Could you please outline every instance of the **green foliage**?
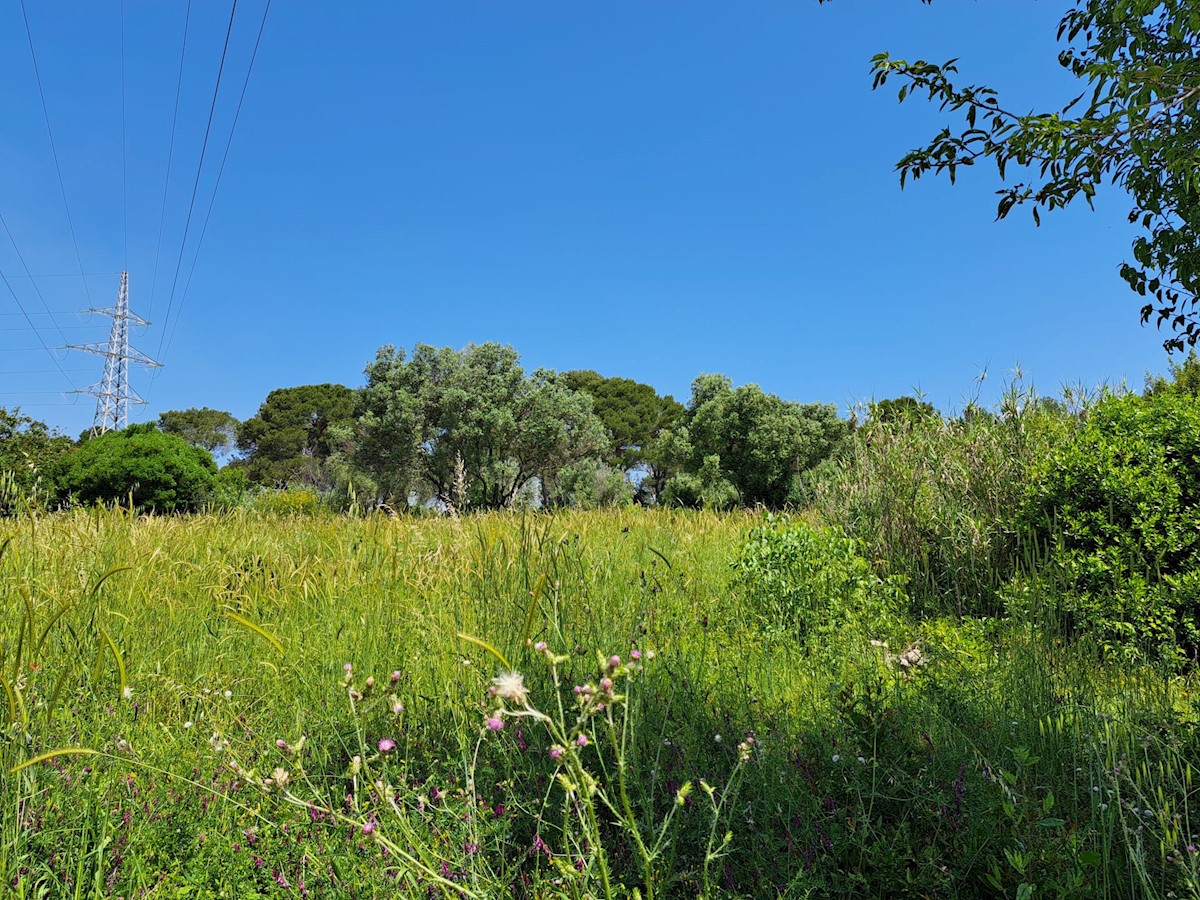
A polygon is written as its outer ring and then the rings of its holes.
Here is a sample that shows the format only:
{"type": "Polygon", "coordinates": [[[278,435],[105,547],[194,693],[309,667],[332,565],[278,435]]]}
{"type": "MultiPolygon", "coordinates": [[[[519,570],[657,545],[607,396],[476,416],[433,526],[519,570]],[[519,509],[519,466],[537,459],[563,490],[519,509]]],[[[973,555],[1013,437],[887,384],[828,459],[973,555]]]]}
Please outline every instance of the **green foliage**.
{"type": "Polygon", "coordinates": [[[1169,361],[1170,378],[1158,377],[1152,378],[1147,375],[1144,393],[1148,398],[1161,393],[1179,393],[1195,398],[1200,397],[1200,361],[1193,348],[1182,363],[1169,361]]]}
{"type": "Polygon", "coordinates": [[[1200,653],[1200,438],[1200,402],[1185,392],[1159,392],[1145,398],[1130,394],[1107,396],[1094,406],[1074,438],[1035,462],[1025,512],[1027,527],[1051,547],[1051,574],[1062,591],[1061,602],[1076,628],[1093,636],[1109,647],[1179,649],[1194,660],[1200,653]]]}
{"type": "Polygon", "coordinates": [[[871,419],[880,422],[915,422],[925,419],[940,418],[940,415],[933,405],[910,396],[906,396],[869,403],[868,412],[871,419]]]}
{"type": "Polygon", "coordinates": [[[594,459],[586,459],[563,466],[553,480],[552,495],[558,505],[582,509],[592,509],[615,506],[627,506],[633,502],[634,488],[623,470],[612,468],[607,464],[594,459]]]}
{"type": "Polygon", "coordinates": [[[693,382],[691,399],[681,424],[662,432],[660,455],[672,458],[680,472],[664,488],[665,501],[722,508],[737,503],[778,508],[801,500],[802,474],[831,455],[849,431],[848,423],[838,418],[833,405],[789,403],[751,383],[734,389],[728,377],[718,375],[701,375],[693,382]]]}
{"type": "Polygon", "coordinates": [[[860,898],[1015,897],[1036,883],[1035,896],[1149,900],[1196,896],[1199,854],[1193,851],[1199,674],[1130,661],[1118,666],[1023,623],[946,617],[918,623],[900,615],[885,647],[871,646],[857,627],[825,632],[809,641],[770,640],[731,595],[729,565],[755,523],[749,516],[636,509],[540,516],[508,512],[462,518],[211,515],[131,518],[122,509],[73,511],[14,528],[0,556],[0,595],[14,600],[0,629],[0,878],[15,897],[294,897],[351,898],[418,895],[497,897],[647,897],[860,898]],[[529,712],[509,689],[490,697],[498,661],[457,632],[483,636],[525,679],[529,712]],[[596,664],[596,646],[631,662],[633,646],[656,658],[627,690],[611,659],[596,664]],[[580,716],[584,685],[594,700],[607,689],[624,699],[580,716]],[[570,758],[549,751],[585,728],[589,741],[570,758]],[[44,752],[69,747],[100,751],[85,757],[59,755],[11,772],[44,752]],[[600,822],[588,823],[583,793],[595,786],[600,822]],[[921,648],[926,664],[906,667],[899,660],[908,644],[921,648]],[[484,730],[503,699],[503,729],[484,730]],[[560,722],[555,736],[533,710],[560,722]],[[548,668],[539,641],[559,657],[548,668]]]}
{"type": "Polygon", "coordinates": [[[230,451],[236,445],[238,422],[229,412],[204,407],[164,412],[160,415],[158,423],[160,429],[165,433],[178,435],[191,444],[213,453],[230,451]]]}
{"type": "Polygon", "coordinates": [[[228,465],[218,470],[214,479],[207,505],[209,509],[232,509],[242,505],[250,498],[253,488],[243,468],[228,465]]]}
{"type": "Polygon", "coordinates": [[[1064,207],[1081,198],[1091,206],[1094,195],[1106,182],[1120,187],[1133,203],[1128,218],[1144,232],[1133,241],[1132,261],[1121,267],[1121,277],[1145,300],[1140,318],[1168,324],[1175,334],[1163,343],[1172,350],[1200,340],[1195,300],[1200,291],[1200,120],[1197,116],[1200,76],[1200,19],[1191,0],[1075,0],[1059,24],[1060,64],[1080,81],[1081,94],[1058,110],[1023,113],[1002,105],[995,90],[977,85],[957,86],[951,79],[957,72],[955,60],[939,65],[922,60],[911,63],[881,54],[873,59],[876,89],[892,78],[903,80],[899,100],[922,92],[944,109],[964,112],[966,127],[957,133],[946,127],[925,146],[907,153],[898,164],[902,184],[929,172],[948,174],[952,183],[960,167],[993,162],[1003,182],[1010,168],[1019,168],[1020,178],[999,190],[998,216],[1002,218],[1018,206],[1029,205],[1037,223],[1040,211],[1064,207]]]}
{"type": "Polygon", "coordinates": [[[750,614],[767,634],[828,638],[853,622],[861,633],[886,634],[907,605],[900,576],[881,579],[861,552],[861,543],[835,527],[812,525],[804,521],[777,520],[769,517],[751,532],[733,560],[733,588],[750,614]]]}
{"type": "Polygon", "coordinates": [[[542,369],[526,375],[515,349],[490,342],[460,350],[417,344],[410,359],[403,350],[384,346],[366,369],[367,382],[360,399],[358,464],[375,480],[385,498],[407,498],[411,490],[460,508],[494,509],[510,505],[521,488],[534,479],[540,479],[548,503],[560,502],[551,490],[563,468],[597,456],[607,444],[604,427],[593,412],[589,395],[571,389],[561,376],[542,369]]]}
{"type": "Polygon", "coordinates": [[[237,447],[246,456],[242,464],[252,483],[275,487],[295,485],[321,489],[328,486],[325,462],[341,449],[338,439],[347,433],[339,427],[353,423],[355,408],[355,392],[345,386],[333,384],[321,384],[271,390],[255,416],[241,423],[237,429],[237,447]]]}
{"type": "Polygon", "coordinates": [[[1011,385],[995,413],[971,405],[961,417],[947,421],[931,416],[867,421],[849,440],[842,455],[810,473],[808,488],[814,506],[823,519],[863,541],[866,555],[890,574],[903,575],[914,602],[927,612],[953,612],[960,615],[992,615],[1000,609],[997,593],[1013,573],[1019,557],[1019,519],[1031,466],[1069,436],[1072,418],[1065,408],[1046,404],[1031,390],[1021,390],[1011,385]]]}
{"type": "Polygon", "coordinates": [[[131,503],[139,510],[160,512],[193,511],[204,504],[212,487],[216,466],[209,452],[189,444],[180,437],[162,433],[154,424],[142,424],[97,436],[56,461],[53,468],[55,481],[60,497],[82,503],[131,503]]]}
{"type": "Polygon", "coordinates": [[[591,370],[575,370],[563,373],[563,380],[570,389],[587,392],[592,398],[595,411],[609,433],[612,442],[605,456],[605,461],[626,471],[647,462],[647,454],[660,432],[681,418],[685,408],[670,396],[659,396],[653,387],[626,378],[614,377],[606,378],[591,370]]]}
{"type": "Polygon", "coordinates": [[[0,472],[5,478],[5,487],[0,499],[0,515],[7,516],[24,507],[41,505],[51,496],[54,487],[47,483],[46,473],[62,455],[69,452],[73,445],[70,438],[57,434],[41,422],[24,415],[16,408],[10,410],[0,407],[0,472]]]}

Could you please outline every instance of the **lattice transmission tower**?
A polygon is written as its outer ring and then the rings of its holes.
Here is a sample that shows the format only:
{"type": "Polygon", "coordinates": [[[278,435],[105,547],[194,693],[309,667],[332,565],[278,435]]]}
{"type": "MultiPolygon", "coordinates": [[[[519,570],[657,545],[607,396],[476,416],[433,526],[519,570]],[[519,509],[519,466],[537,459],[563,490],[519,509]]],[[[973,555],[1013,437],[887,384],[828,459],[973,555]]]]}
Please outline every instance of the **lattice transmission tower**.
{"type": "Polygon", "coordinates": [[[128,423],[129,405],[146,403],[130,386],[128,376],[129,363],[158,368],[160,364],[134,348],[129,343],[129,326],[146,326],[150,323],[129,311],[128,286],[128,272],[123,272],[116,306],[102,309],[88,309],[89,312],[110,316],[113,320],[108,341],[68,346],[72,349],[95,353],[104,357],[103,377],[100,382],[80,391],[96,397],[97,402],[92,431],[98,433],[124,428],[128,423]]]}

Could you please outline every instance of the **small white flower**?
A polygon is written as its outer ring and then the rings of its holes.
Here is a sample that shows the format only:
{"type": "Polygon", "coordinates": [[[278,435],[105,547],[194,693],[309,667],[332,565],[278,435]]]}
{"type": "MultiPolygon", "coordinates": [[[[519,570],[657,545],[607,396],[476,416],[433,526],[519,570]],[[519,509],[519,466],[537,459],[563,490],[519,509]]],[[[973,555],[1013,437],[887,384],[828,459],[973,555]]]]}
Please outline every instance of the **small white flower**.
{"type": "Polygon", "coordinates": [[[183,725],[184,730],[188,729],[192,728],[194,723],[191,721],[186,721],[183,725]]]}
{"type": "Polygon", "coordinates": [[[832,762],[836,763],[840,761],[840,755],[838,754],[833,754],[832,758],[832,762]]]}
{"type": "Polygon", "coordinates": [[[722,735],[718,733],[714,735],[714,743],[720,744],[722,741],[722,735]]]}
{"type": "Polygon", "coordinates": [[[130,700],[133,695],[133,690],[131,686],[126,686],[123,690],[123,698],[126,700],[130,700]]]}
{"type": "Polygon", "coordinates": [[[225,699],[230,699],[232,696],[232,691],[230,690],[226,690],[222,693],[225,699]]]}

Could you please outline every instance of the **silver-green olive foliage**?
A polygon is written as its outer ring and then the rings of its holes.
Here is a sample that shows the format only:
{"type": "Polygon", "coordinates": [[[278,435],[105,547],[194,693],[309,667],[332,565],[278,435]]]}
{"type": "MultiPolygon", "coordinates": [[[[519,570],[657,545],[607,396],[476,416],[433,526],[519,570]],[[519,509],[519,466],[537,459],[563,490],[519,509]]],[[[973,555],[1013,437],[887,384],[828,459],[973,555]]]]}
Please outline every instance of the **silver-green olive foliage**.
{"type": "Polygon", "coordinates": [[[664,490],[665,502],[722,507],[735,505],[781,507],[797,501],[801,495],[803,473],[831,455],[850,430],[849,423],[839,418],[834,406],[827,404],[802,404],[786,401],[751,384],[734,388],[729,377],[706,373],[693,381],[692,395],[681,427],[667,435],[678,458],[678,472],[664,490]]]}
{"type": "Polygon", "coordinates": [[[927,173],[947,174],[953,182],[960,167],[992,163],[1006,186],[999,190],[998,217],[1003,218],[1020,205],[1029,207],[1036,223],[1042,210],[1055,210],[1082,198],[1088,205],[1104,184],[1125,190],[1131,202],[1129,220],[1142,230],[1132,245],[1132,260],[1120,266],[1120,276],[1142,297],[1141,320],[1170,328],[1165,348],[1177,350],[1200,341],[1200,318],[1196,307],[1200,286],[1200,123],[1196,120],[1200,93],[1200,6],[1193,0],[1075,0],[1059,23],[1060,64],[1079,80],[1082,93],[1060,108],[1023,114],[1004,104],[993,88],[955,83],[956,59],[941,64],[893,59],[884,52],[873,59],[874,87],[900,80],[899,100],[918,94],[964,116],[963,127],[942,129],[929,143],[904,155],[897,164],[902,185],[927,173]]]}
{"type": "Polygon", "coordinates": [[[404,350],[385,345],[366,368],[367,383],[359,395],[359,465],[373,477],[385,498],[406,499],[412,491],[461,506],[497,508],[511,504],[520,489],[535,478],[542,484],[543,500],[554,500],[546,494],[561,469],[584,459],[598,458],[605,451],[609,438],[586,393],[572,390],[558,374],[541,369],[527,375],[514,348],[489,342],[457,350],[417,344],[410,357],[404,350]]]}

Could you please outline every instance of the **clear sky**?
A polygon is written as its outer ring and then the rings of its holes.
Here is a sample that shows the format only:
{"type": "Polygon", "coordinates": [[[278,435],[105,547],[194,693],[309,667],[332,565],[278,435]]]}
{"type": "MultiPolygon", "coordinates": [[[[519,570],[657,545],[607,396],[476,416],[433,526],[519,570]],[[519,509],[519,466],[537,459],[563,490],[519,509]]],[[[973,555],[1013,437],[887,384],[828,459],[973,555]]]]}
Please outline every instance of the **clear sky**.
{"type": "Polygon", "coordinates": [[[0,211],[25,262],[0,229],[0,269],[39,329],[34,333],[0,282],[0,400],[75,435],[91,423],[94,399],[63,392],[99,381],[101,358],[54,347],[107,338],[107,320],[74,312],[115,302],[121,269],[129,268],[132,308],[153,323],[134,332],[133,345],[166,363],[155,374],[135,370],[132,384],[148,401],[131,418],[149,420],[164,410],[208,405],[248,418],[272,388],[330,381],[359,386],[363,367],[381,344],[510,342],[528,367],[586,368],[647,382],[684,400],[697,373],[720,372],[793,400],[851,403],[921,391],[942,410],[960,406],[982,371],[987,402],[1017,365],[1045,393],[1070,384],[1132,383],[1167,367],[1160,334],[1138,324],[1139,303],[1115,273],[1132,239],[1124,197],[1110,192],[1096,206],[1044,216],[1038,229],[1025,213],[995,222],[995,174],[967,170],[956,187],[932,178],[900,190],[893,163],[955,117],[917,99],[899,106],[893,87],[871,92],[869,57],[885,49],[898,58],[959,59],[963,79],[995,85],[1012,108],[1060,106],[1079,91],[1056,64],[1055,24],[1068,3],[1045,0],[838,0],[821,7],[813,0],[507,0],[277,1],[272,5],[215,201],[213,190],[266,0],[239,0],[186,242],[182,241],[230,11],[224,0],[192,2],[177,115],[175,109],[187,0],[25,0],[62,180],[61,191],[19,3],[0,8],[0,211]]]}

